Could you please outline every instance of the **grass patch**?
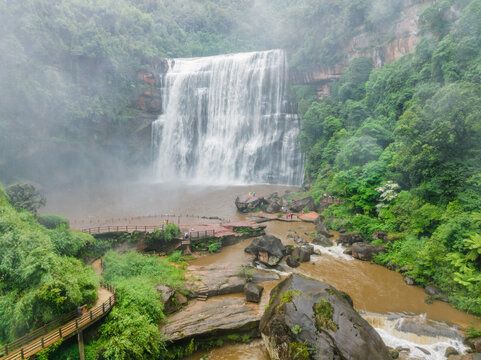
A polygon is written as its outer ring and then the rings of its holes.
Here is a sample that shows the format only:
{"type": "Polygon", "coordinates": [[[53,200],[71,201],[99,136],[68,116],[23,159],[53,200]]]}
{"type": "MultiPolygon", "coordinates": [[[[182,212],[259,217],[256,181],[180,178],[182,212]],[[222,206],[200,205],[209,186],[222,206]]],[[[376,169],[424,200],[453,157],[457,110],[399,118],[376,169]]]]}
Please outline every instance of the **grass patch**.
{"type": "Polygon", "coordinates": [[[321,300],[313,305],[314,317],[316,327],[319,332],[323,329],[331,330],[335,332],[338,330],[338,326],[333,320],[333,308],[329,301],[325,299],[321,299],[321,300]]]}

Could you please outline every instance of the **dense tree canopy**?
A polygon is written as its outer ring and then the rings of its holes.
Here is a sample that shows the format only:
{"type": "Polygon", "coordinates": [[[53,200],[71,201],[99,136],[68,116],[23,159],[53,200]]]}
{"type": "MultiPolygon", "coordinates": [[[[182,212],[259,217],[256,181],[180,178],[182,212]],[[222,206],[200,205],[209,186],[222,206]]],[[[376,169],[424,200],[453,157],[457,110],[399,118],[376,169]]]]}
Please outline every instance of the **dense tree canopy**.
{"type": "Polygon", "coordinates": [[[302,132],[299,138],[302,148],[307,154],[307,178],[314,183],[312,192],[318,199],[324,191],[344,198],[345,203],[331,207],[327,212],[337,218],[330,224],[335,228],[342,226],[361,231],[367,239],[376,230],[388,231],[393,239],[400,239],[389,246],[387,254],[378,257],[377,261],[397,267],[405,267],[418,283],[423,285],[436,284],[450,294],[451,301],[464,310],[481,314],[481,257],[480,253],[481,223],[479,219],[481,200],[481,82],[478,73],[481,56],[479,45],[481,32],[477,18],[481,15],[481,0],[436,3],[425,10],[421,19],[424,23],[426,35],[417,47],[416,52],[380,69],[373,70],[368,66],[368,60],[357,59],[349,64],[342,79],[332,86],[332,96],[320,102],[315,102],[303,113],[302,132]],[[447,14],[452,4],[461,12],[460,20],[453,27],[447,14]]]}
{"type": "Polygon", "coordinates": [[[92,236],[62,229],[48,230],[37,223],[34,216],[26,211],[17,211],[10,205],[2,188],[0,188],[0,343],[7,343],[69,311],[73,310],[80,304],[92,303],[96,300],[98,283],[90,267],[85,266],[82,261],[72,257],[74,251],[71,246],[75,248],[86,246],[89,241],[93,241],[92,236]]]}

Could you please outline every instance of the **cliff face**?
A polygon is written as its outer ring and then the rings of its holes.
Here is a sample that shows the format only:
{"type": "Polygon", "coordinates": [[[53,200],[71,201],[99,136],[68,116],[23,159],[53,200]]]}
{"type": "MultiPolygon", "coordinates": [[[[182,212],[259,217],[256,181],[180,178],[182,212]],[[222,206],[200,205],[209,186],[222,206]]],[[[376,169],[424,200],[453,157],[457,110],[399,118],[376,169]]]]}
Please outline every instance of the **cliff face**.
{"type": "Polygon", "coordinates": [[[133,101],[132,106],[137,112],[132,122],[132,131],[129,137],[129,145],[134,149],[133,153],[138,157],[134,160],[145,164],[150,163],[150,147],[145,144],[150,144],[151,138],[151,125],[158,117],[162,110],[161,86],[162,82],[162,76],[168,71],[169,67],[167,59],[158,57],[152,60],[151,63],[146,66],[147,70],[142,70],[137,73],[137,77],[140,84],[139,91],[133,101]]]}
{"type": "Polygon", "coordinates": [[[385,40],[380,40],[380,36],[379,31],[373,32],[369,32],[364,29],[350,40],[343,50],[345,57],[344,61],[333,66],[324,66],[305,73],[291,73],[291,82],[295,84],[318,84],[318,99],[329,96],[330,92],[329,83],[333,80],[340,78],[343,70],[352,59],[359,57],[367,57],[372,59],[373,67],[380,68],[387,63],[392,62],[409,53],[414,52],[417,45],[421,39],[419,18],[424,8],[432,3],[432,1],[425,1],[421,3],[416,3],[413,1],[406,1],[405,7],[399,15],[397,23],[393,25],[390,36],[385,40]]]}
{"type": "Polygon", "coordinates": [[[419,18],[424,8],[432,2],[428,1],[413,4],[412,2],[407,2],[406,6],[400,14],[398,22],[394,26],[391,40],[387,41],[383,44],[376,46],[377,40],[375,35],[364,32],[352,38],[348,45],[345,49],[345,53],[348,54],[348,61],[356,57],[368,57],[372,58],[374,66],[378,68],[382,67],[385,63],[393,62],[403,56],[414,51],[417,44],[421,41],[419,18]]]}

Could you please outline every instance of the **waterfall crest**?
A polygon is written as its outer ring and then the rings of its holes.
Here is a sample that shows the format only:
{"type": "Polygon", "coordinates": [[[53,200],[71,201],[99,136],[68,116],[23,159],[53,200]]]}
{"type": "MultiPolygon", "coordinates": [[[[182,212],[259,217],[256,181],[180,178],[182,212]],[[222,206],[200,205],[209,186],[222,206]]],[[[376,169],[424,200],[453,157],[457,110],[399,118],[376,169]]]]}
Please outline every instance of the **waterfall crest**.
{"type": "Polygon", "coordinates": [[[287,78],[287,63],[285,53],[281,50],[223,55],[199,58],[169,60],[170,67],[162,80],[162,114],[152,125],[152,147],[155,175],[158,180],[192,180],[196,182],[210,184],[268,183],[298,185],[302,184],[304,173],[304,158],[297,148],[296,140],[300,127],[300,121],[296,115],[287,113],[285,97],[287,78]]]}

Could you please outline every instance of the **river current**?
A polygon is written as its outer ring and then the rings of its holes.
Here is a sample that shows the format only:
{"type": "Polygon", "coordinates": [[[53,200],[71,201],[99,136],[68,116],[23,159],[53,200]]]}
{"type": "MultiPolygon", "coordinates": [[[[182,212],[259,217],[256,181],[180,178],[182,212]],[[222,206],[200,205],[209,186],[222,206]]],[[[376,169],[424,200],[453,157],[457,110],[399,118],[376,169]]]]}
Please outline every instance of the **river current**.
{"type": "MultiPolygon", "coordinates": [[[[342,253],[343,248],[337,246],[330,248],[320,248],[322,256],[313,257],[311,262],[302,264],[296,271],[326,282],[347,293],[352,297],[355,307],[371,325],[375,327],[389,347],[410,349],[409,355],[401,351],[402,359],[444,359],[444,351],[449,345],[461,351],[465,350],[457,328],[466,327],[473,323],[480,323],[478,318],[454,309],[449,304],[437,301],[429,305],[424,302],[425,294],[422,288],[406,285],[399,274],[383,267],[354,259],[342,253]]],[[[237,212],[233,201],[238,194],[254,191],[260,195],[267,195],[275,191],[296,190],[288,187],[265,185],[246,186],[204,187],[185,184],[145,183],[122,183],[64,189],[47,194],[48,204],[43,213],[57,213],[69,217],[73,228],[100,226],[104,224],[133,225],[160,224],[168,215],[171,221],[183,223],[189,219],[207,217],[218,217],[229,220],[243,220],[245,216],[237,212]]],[[[209,352],[209,360],[269,360],[261,340],[249,344],[227,345],[209,352]]],[[[243,250],[251,240],[247,240],[223,249],[220,253],[203,257],[191,262],[196,265],[203,265],[227,263],[235,265],[247,262],[249,257],[243,250]]],[[[291,223],[269,222],[266,232],[278,236],[286,244],[295,244],[286,236],[291,232],[308,239],[314,225],[307,223],[291,223]]],[[[206,353],[193,354],[188,360],[200,360],[206,353]]],[[[285,269],[291,270],[286,264],[285,269]]]]}

